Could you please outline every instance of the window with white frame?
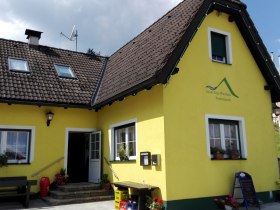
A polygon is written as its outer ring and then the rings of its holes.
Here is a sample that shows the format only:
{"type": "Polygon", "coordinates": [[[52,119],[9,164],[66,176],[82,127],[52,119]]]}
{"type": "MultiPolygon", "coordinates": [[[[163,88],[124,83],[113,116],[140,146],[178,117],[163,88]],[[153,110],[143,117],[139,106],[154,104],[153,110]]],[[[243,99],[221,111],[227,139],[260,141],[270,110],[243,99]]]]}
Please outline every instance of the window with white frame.
{"type": "Polygon", "coordinates": [[[31,130],[22,130],[6,129],[2,129],[1,127],[0,132],[0,153],[3,154],[5,153],[8,157],[8,163],[29,163],[30,161],[30,157],[31,137],[31,130]]]}
{"type": "Polygon", "coordinates": [[[10,72],[11,71],[27,72],[30,72],[27,60],[15,58],[8,58],[8,63],[10,72]]]}
{"type": "Polygon", "coordinates": [[[136,158],[136,125],[135,121],[127,121],[127,122],[116,124],[111,126],[111,160],[120,160],[120,150],[124,150],[126,157],[130,160],[135,160],[136,158]]]}
{"type": "Polygon", "coordinates": [[[241,158],[246,158],[246,144],[244,124],[244,119],[239,117],[213,116],[206,116],[207,130],[207,137],[208,153],[211,158],[211,149],[216,148],[224,150],[226,153],[226,159],[232,151],[238,152],[241,158]]]}
{"type": "Polygon", "coordinates": [[[231,42],[231,38],[230,33],[215,29],[209,27],[208,32],[209,52],[209,57],[214,61],[222,63],[231,64],[232,62],[231,42]]]}

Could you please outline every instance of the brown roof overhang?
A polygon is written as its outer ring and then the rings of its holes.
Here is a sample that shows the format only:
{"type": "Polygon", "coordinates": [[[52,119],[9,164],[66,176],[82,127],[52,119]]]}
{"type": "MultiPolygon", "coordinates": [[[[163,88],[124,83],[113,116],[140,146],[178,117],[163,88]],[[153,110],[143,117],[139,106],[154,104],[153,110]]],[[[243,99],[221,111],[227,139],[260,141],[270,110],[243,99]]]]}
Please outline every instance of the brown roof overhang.
{"type": "Polygon", "coordinates": [[[246,9],[246,5],[236,0],[205,0],[197,12],[194,19],[190,24],[176,47],[170,55],[167,62],[160,72],[147,80],[105,100],[97,104],[93,104],[93,108],[98,109],[105,105],[113,103],[114,101],[121,100],[126,97],[134,94],[144,89],[148,89],[157,84],[165,84],[169,79],[185,51],[186,51],[189,45],[207,14],[209,14],[214,10],[216,10],[230,14],[229,21],[235,21],[254,58],[264,77],[267,83],[264,89],[269,89],[271,92],[271,97],[273,102],[280,101],[280,79],[279,74],[274,64],[270,58],[270,56],[253,23],[246,9]]]}

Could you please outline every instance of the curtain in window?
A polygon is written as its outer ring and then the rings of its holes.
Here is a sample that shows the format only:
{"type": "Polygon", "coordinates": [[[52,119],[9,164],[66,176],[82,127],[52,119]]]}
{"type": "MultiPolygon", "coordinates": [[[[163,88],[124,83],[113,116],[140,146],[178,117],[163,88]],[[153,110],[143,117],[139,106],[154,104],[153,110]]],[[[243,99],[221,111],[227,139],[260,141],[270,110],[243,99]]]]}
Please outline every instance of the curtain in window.
{"type": "Polygon", "coordinates": [[[211,38],[212,54],[213,56],[217,56],[226,58],[226,48],[225,35],[220,34],[212,32],[211,33],[211,38]]]}
{"type": "Polygon", "coordinates": [[[8,156],[8,160],[27,160],[28,144],[29,136],[29,132],[19,131],[8,131],[7,134],[6,151],[8,156]]]}

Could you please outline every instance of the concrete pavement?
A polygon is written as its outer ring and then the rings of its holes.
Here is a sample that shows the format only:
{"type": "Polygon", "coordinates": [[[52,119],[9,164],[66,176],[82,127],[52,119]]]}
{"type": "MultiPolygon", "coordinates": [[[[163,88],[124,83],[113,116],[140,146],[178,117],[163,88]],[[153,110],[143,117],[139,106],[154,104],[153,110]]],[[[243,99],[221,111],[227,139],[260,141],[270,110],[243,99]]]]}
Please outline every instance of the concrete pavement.
{"type": "MultiPolygon", "coordinates": [[[[56,206],[50,206],[48,205],[40,199],[35,199],[30,201],[29,209],[32,210],[115,210],[114,206],[114,202],[113,200],[107,201],[95,202],[79,204],[75,204],[56,206]]],[[[21,203],[17,202],[0,202],[0,209],[3,210],[26,210],[21,203]]]]}
{"type": "MultiPolygon", "coordinates": [[[[32,210],[115,210],[114,205],[114,201],[107,201],[95,202],[79,204],[64,205],[58,206],[50,206],[43,202],[42,200],[38,199],[33,199],[35,200],[30,200],[30,205],[29,209],[32,210]]],[[[3,210],[27,210],[20,203],[16,202],[0,202],[0,209],[3,210]]],[[[277,202],[273,203],[264,204],[261,206],[261,210],[280,210],[280,203],[277,202]]],[[[251,208],[250,206],[249,210],[258,210],[258,208],[251,208]]],[[[240,210],[246,210],[246,208],[240,208],[240,210]]],[[[203,209],[199,209],[197,210],[201,210],[203,209]]],[[[208,209],[204,209],[202,210],[206,210],[208,209]]]]}

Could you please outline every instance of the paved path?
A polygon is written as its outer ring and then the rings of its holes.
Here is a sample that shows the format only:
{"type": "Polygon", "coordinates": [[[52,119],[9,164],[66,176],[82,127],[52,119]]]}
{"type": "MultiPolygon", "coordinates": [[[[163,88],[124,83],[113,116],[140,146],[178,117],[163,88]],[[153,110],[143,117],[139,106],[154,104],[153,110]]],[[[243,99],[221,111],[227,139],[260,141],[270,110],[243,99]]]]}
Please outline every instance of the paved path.
{"type": "MultiPolygon", "coordinates": [[[[115,210],[114,205],[114,201],[105,201],[88,203],[78,204],[65,205],[57,206],[50,206],[45,203],[41,200],[39,199],[35,199],[37,200],[30,200],[29,210],[34,210],[115,210]]],[[[15,202],[1,202],[0,205],[0,209],[3,210],[25,210],[27,209],[23,207],[21,203],[15,202]]]]}
{"type": "MultiPolygon", "coordinates": [[[[35,199],[37,200],[30,200],[30,210],[115,210],[114,205],[114,201],[105,201],[88,203],[78,204],[65,205],[57,206],[49,206],[39,199],[35,199]]],[[[26,210],[20,203],[14,202],[0,202],[0,209],[3,210],[26,210]]],[[[261,210],[280,210],[280,203],[271,203],[262,205],[261,210]]],[[[258,210],[258,208],[251,208],[248,210],[258,210]]],[[[244,208],[240,208],[240,210],[247,210],[244,208]]],[[[198,209],[201,210],[203,209],[198,209]]]]}

